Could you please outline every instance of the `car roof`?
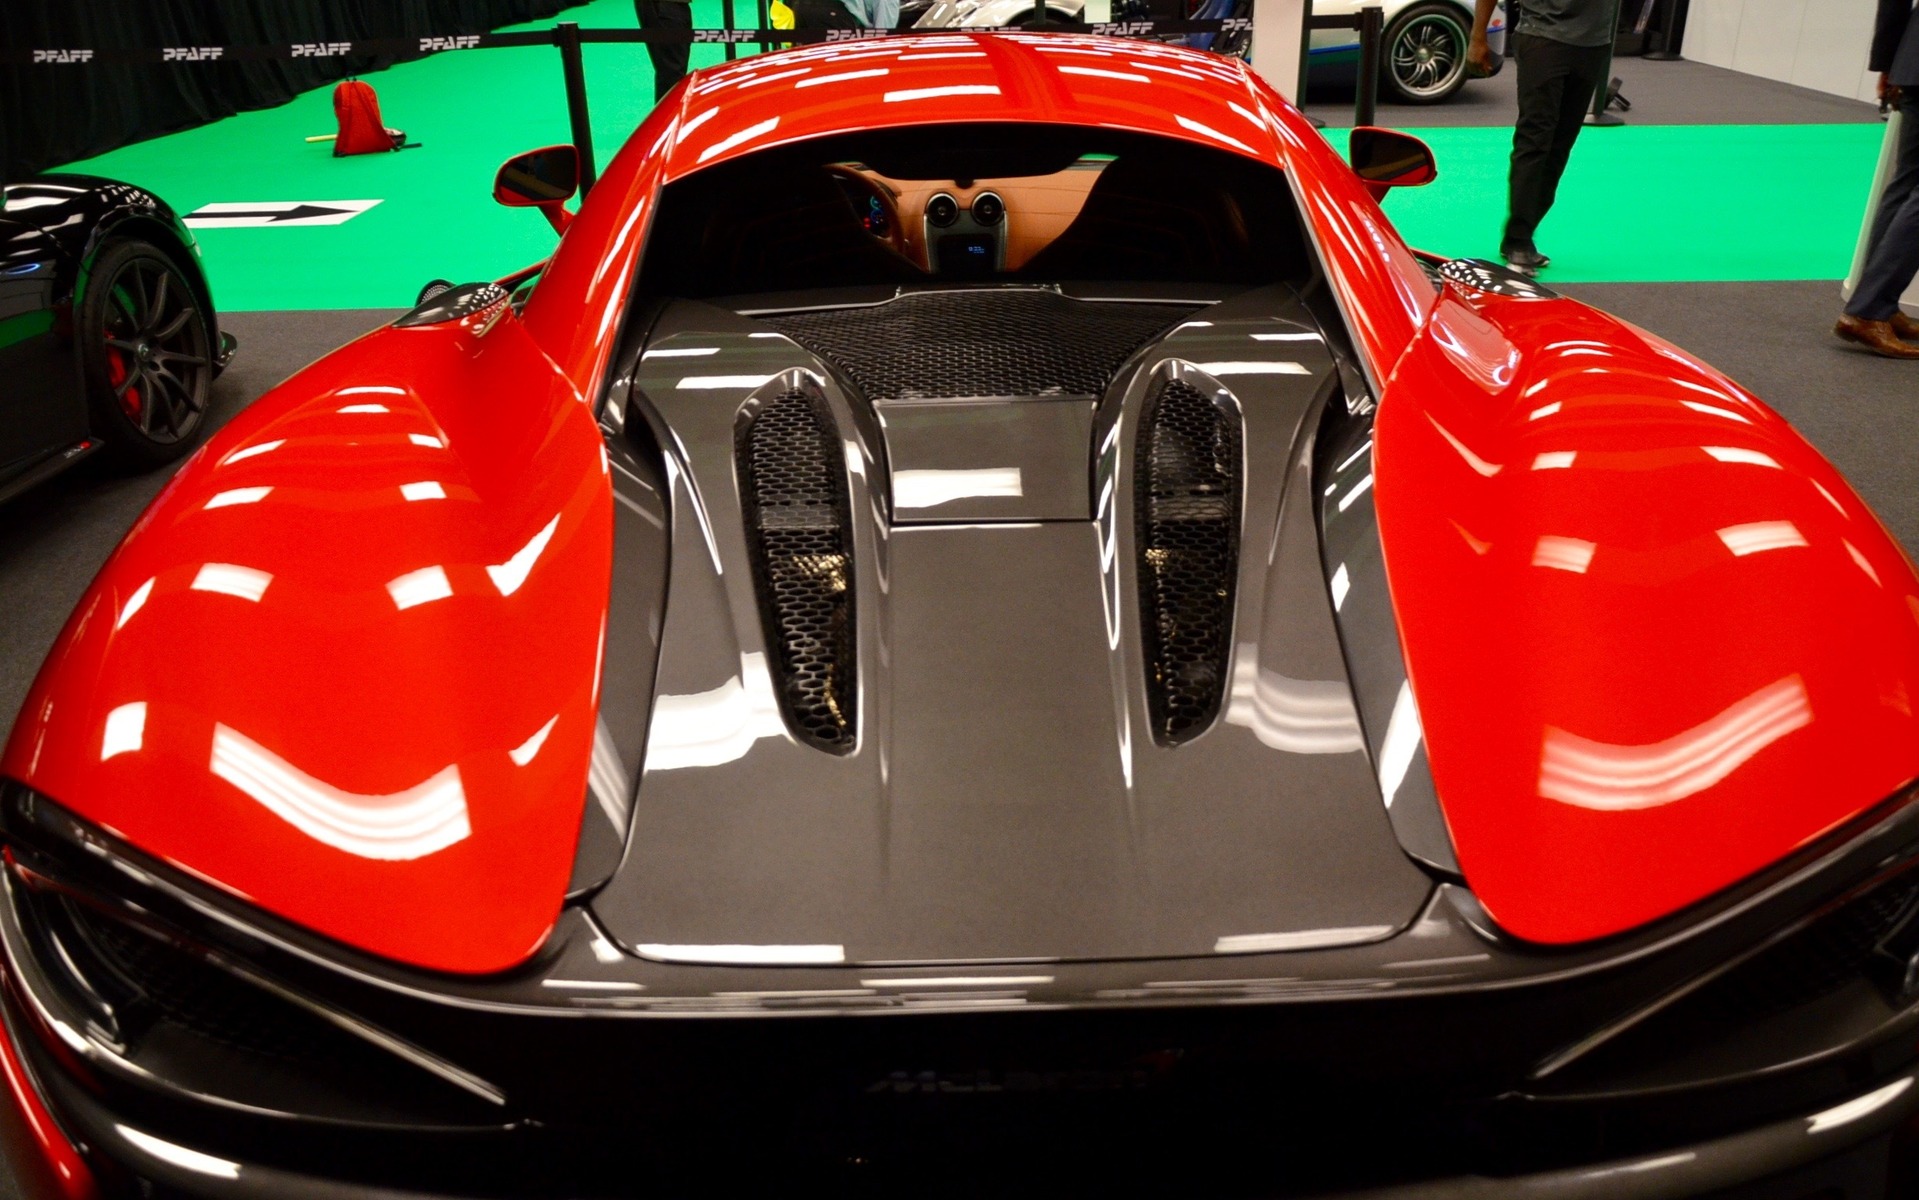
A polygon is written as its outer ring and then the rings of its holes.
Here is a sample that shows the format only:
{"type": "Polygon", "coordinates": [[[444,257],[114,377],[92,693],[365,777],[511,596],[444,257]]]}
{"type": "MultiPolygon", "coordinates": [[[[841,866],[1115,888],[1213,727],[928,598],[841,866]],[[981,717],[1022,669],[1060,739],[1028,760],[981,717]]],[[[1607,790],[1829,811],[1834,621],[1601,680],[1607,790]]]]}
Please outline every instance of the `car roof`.
{"type": "Polygon", "coordinates": [[[1091,126],[1172,137],[1276,163],[1282,161],[1272,129],[1241,61],[1149,41],[1055,33],[946,33],[822,43],[697,71],[682,85],[680,118],[667,164],[667,180],[767,147],[846,132],[953,122],[1038,122],[1091,126]]]}

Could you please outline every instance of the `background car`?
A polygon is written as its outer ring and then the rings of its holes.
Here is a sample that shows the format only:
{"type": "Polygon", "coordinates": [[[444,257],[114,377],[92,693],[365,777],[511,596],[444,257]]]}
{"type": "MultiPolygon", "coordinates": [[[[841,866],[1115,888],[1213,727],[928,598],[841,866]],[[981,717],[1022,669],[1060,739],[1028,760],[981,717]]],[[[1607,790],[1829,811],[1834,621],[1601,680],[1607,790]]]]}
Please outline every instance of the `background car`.
{"type": "MultiPolygon", "coordinates": [[[[1473,17],[1471,5],[1460,0],[1385,0],[1385,44],[1380,82],[1382,96],[1410,104],[1436,103],[1452,96],[1466,83],[1465,58],[1473,17]]],[[[1341,81],[1354,77],[1359,67],[1358,33],[1341,30],[1314,30],[1310,41],[1310,81],[1341,81]]],[[[1357,12],[1365,0],[1313,0],[1314,15],[1347,16],[1357,12]]],[[[1496,54],[1504,46],[1506,3],[1502,0],[1490,24],[1489,36],[1496,54]]]]}
{"type": "MultiPolygon", "coordinates": [[[[1409,104],[1435,103],[1449,98],[1466,83],[1465,54],[1473,19],[1472,6],[1462,0],[1384,0],[1386,25],[1381,80],[1385,96],[1409,104]]],[[[1223,18],[1248,15],[1251,6],[1243,0],[1186,0],[1185,4],[1132,0],[1044,0],[1043,7],[1030,0],[907,0],[901,11],[901,26],[926,29],[1025,26],[1041,21],[1068,23],[1160,17],[1223,18]]],[[[1357,31],[1321,29],[1311,32],[1309,79],[1315,82],[1350,82],[1358,68],[1360,48],[1357,31]]],[[[1250,47],[1250,34],[1237,34],[1215,45],[1216,35],[1186,35],[1179,40],[1193,47],[1243,57],[1250,47]]],[[[1357,13],[1365,0],[1313,0],[1313,15],[1347,17],[1357,13]]],[[[1488,29],[1496,51],[1503,46],[1506,7],[1502,0],[1488,29]]]]}
{"type": "Polygon", "coordinates": [[[130,466],[150,467],[177,459],[200,441],[211,383],[234,353],[234,339],[221,332],[195,239],[173,210],[154,194],[125,183],[81,175],[49,175],[5,186],[0,210],[0,378],[7,380],[0,406],[0,501],[103,449],[130,466]]]}
{"type": "Polygon", "coordinates": [[[1241,62],[1147,42],[1014,31],[821,44],[698,71],[656,107],[572,214],[579,154],[551,146],[509,160],[495,194],[565,230],[540,268],[451,288],[289,378],[232,420],[185,465],[96,577],[43,667],[0,757],[0,1140],[75,1196],[638,1196],[824,1181],[834,1192],[1631,1197],[1705,1195],[1768,1180],[1773,1195],[1863,1198],[1892,1189],[1919,1103],[1919,574],[1838,472],[1763,403],[1685,351],[1498,266],[1412,252],[1377,201],[1436,174],[1426,146],[1391,130],[1354,130],[1348,158],[1241,62]]]}

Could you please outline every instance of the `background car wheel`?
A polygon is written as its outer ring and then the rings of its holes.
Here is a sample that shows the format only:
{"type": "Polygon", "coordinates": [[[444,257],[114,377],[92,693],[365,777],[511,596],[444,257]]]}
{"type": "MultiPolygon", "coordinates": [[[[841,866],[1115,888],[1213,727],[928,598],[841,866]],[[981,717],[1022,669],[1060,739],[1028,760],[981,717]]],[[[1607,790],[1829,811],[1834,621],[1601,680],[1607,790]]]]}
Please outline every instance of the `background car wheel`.
{"type": "Polygon", "coordinates": [[[206,318],[198,296],[176,264],[162,252],[140,241],[120,241],[105,247],[93,264],[75,328],[94,429],[106,440],[110,452],[133,466],[155,466],[177,459],[193,447],[203,429],[214,369],[206,318]]]}
{"type": "Polygon", "coordinates": [[[1464,84],[1469,31],[1466,15],[1448,3],[1419,4],[1405,12],[1386,30],[1382,81],[1390,97],[1406,103],[1431,104],[1448,98],[1464,84]]]}
{"type": "Polygon", "coordinates": [[[1036,9],[1014,19],[1010,24],[1021,28],[1043,30],[1066,30],[1083,31],[1086,27],[1083,22],[1048,8],[1049,9],[1036,9]]]}

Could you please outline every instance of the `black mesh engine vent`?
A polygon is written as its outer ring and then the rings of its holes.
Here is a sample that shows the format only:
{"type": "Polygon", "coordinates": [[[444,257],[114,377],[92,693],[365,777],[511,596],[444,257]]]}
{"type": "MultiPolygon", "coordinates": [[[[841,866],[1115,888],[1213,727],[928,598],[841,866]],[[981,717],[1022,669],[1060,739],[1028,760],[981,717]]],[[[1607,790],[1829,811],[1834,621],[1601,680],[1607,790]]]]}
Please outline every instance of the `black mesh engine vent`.
{"type": "Polygon", "coordinates": [[[737,453],[745,520],[763,615],[774,650],[771,670],[794,732],[810,744],[840,754],[851,750],[855,741],[856,679],[848,489],[839,442],[823,400],[792,390],[767,402],[740,430],[737,453]]]}
{"type": "Polygon", "coordinates": [[[1238,558],[1242,431],[1238,413],[1181,381],[1158,384],[1144,410],[1135,458],[1136,532],[1147,689],[1155,734],[1162,743],[1177,743],[1200,733],[1218,713],[1226,681],[1238,558]]]}
{"type": "Polygon", "coordinates": [[[1050,394],[1099,396],[1127,356],[1162,330],[1198,310],[1192,305],[1078,301],[1042,289],[988,289],[911,293],[876,306],[768,316],[763,320],[842,370],[869,400],[1036,396],[1050,394]]]}

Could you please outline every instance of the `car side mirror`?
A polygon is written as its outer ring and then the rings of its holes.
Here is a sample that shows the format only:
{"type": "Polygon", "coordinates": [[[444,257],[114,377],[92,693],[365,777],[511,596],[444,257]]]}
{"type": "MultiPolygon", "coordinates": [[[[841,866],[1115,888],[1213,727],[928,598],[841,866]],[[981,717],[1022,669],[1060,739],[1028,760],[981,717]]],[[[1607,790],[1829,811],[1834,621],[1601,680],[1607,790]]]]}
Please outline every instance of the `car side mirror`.
{"type": "Polygon", "coordinates": [[[1351,130],[1349,140],[1349,158],[1352,168],[1376,199],[1382,198],[1388,189],[1395,187],[1422,186],[1435,180],[1439,174],[1432,150],[1419,138],[1393,130],[1361,125],[1351,130]]]}
{"type": "Polygon", "coordinates": [[[556,229],[563,232],[571,216],[562,205],[578,191],[580,180],[579,154],[572,145],[556,145],[530,151],[515,156],[503,163],[496,174],[494,196],[498,203],[511,207],[537,207],[544,213],[556,229]]]}

